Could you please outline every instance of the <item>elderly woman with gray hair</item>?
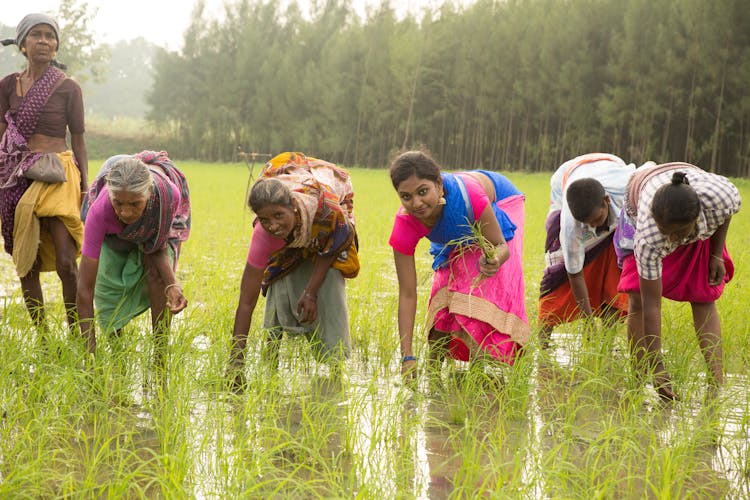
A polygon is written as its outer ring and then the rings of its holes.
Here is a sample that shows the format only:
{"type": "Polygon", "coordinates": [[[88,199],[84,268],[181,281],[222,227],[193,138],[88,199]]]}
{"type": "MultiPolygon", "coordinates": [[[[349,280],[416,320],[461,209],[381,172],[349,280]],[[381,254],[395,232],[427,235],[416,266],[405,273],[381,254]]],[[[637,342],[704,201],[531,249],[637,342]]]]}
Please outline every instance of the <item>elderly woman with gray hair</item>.
{"type": "Polygon", "coordinates": [[[94,302],[96,302],[98,323],[105,332],[119,333],[130,320],[150,308],[153,329],[158,344],[163,343],[171,321],[171,314],[177,314],[187,306],[187,301],[175,275],[181,244],[188,238],[190,230],[190,207],[188,186],[184,175],[177,169],[164,152],[144,151],[136,155],[118,155],[107,160],[88,192],[81,210],[81,217],[85,222],[85,232],[77,294],[77,304],[83,336],[88,340],[89,351],[94,354],[96,346],[94,318],[94,302]]]}
{"type": "Polygon", "coordinates": [[[66,68],[55,59],[61,43],[58,25],[54,19],[44,14],[28,14],[17,26],[15,38],[2,40],[2,45],[16,45],[28,62],[24,71],[11,74],[0,80],[0,211],[0,221],[5,251],[12,256],[21,283],[24,300],[33,322],[42,335],[47,329],[43,294],[40,282],[40,272],[56,271],[61,281],[68,326],[72,331],[76,324],[77,258],[83,238],[83,227],[79,215],[82,194],[87,188],[87,153],[84,138],[84,112],[81,87],[61,70],[66,68]],[[69,131],[71,139],[69,149],[66,136],[69,131]]]}

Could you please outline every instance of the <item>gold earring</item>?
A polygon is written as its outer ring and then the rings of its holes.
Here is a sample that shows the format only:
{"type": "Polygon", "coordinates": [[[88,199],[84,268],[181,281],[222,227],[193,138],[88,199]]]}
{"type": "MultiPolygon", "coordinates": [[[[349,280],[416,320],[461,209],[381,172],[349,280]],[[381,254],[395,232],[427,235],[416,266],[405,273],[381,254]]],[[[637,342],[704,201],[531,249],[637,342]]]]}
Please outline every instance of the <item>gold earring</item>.
{"type": "Polygon", "coordinates": [[[21,50],[22,53],[26,53],[26,48],[24,47],[22,47],[21,50]]]}
{"type": "Polygon", "coordinates": [[[443,193],[442,191],[440,197],[438,201],[438,205],[444,205],[446,204],[446,200],[444,195],[444,191],[443,193]]]}

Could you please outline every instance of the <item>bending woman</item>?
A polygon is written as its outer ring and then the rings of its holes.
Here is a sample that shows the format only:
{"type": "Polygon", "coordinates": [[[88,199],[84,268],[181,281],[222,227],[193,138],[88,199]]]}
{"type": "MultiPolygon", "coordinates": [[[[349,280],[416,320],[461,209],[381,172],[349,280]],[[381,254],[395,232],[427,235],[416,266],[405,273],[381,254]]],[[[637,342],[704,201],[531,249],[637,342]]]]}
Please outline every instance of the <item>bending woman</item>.
{"type": "Polygon", "coordinates": [[[85,224],[85,232],[77,297],[82,333],[88,340],[89,351],[94,354],[96,346],[94,318],[94,301],[96,302],[98,323],[105,332],[118,332],[133,318],[150,308],[152,324],[158,345],[165,341],[170,324],[172,314],[177,314],[187,306],[187,301],[175,275],[182,242],[188,238],[190,230],[190,206],[188,186],[184,175],[177,169],[164,152],[145,151],[134,156],[120,155],[112,157],[106,161],[88,193],[81,211],[85,224]]]}
{"type": "Polygon", "coordinates": [[[5,251],[12,256],[21,283],[24,300],[33,322],[39,332],[44,333],[47,329],[40,272],[56,271],[61,281],[68,326],[73,331],[76,323],[77,260],[83,238],[83,227],[79,215],[82,194],[87,188],[87,153],[84,138],[84,111],[80,86],[60,69],[65,67],[55,60],[60,43],[58,26],[54,19],[44,14],[28,14],[18,25],[15,39],[2,40],[3,45],[16,44],[29,63],[24,71],[6,76],[0,82],[0,219],[5,251]],[[34,174],[40,166],[54,164],[59,174],[58,179],[33,180],[41,176],[34,174]],[[66,131],[71,133],[72,152],[66,141],[66,131]]]}
{"type": "Polygon", "coordinates": [[[522,263],[524,212],[524,197],[508,179],[498,173],[480,170],[453,174],[441,173],[438,164],[428,155],[419,151],[410,151],[397,156],[390,168],[390,176],[402,205],[396,216],[389,243],[393,249],[399,286],[398,325],[401,342],[402,373],[413,376],[416,360],[412,347],[412,342],[417,300],[417,281],[414,254],[418,241],[425,236],[431,241],[434,275],[427,320],[429,356],[435,368],[439,367],[445,354],[464,361],[482,352],[509,365],[513,363],[523,344],[529,340],[530,332],[525,308],[522,263]],[[470,226],[478,227],[481,237],[495,249],[495,257],[485,257],[470,226]]]}
{"type": "Polygon", "coordinates": [[[313,343],[313,351],[318,359],[335,361],[338,356],[347,356],[350,350],[349,325],[344,278],[353,278],[360,272],[353,212],[353,191],[348,173],[333,164],[296,153],[282,153],[265,165],[261,176],[251,189],[248,204],[256,216],[247,260],[242,278],[239,301],[234,322],[230,369],[236,388],[243,384],[244,355],[253,312],[261,291],[266,297],[265,314],[263,327],[269,331],[263,357],[274,366],[278,366],[278,350],[283,331],[291,335],[306,335],[313,343]]]}
{"type": "Polygon", "coordinates": [[[723,382],[721,335],[721,326],[715,302],[722,294],[724,286],[733,277],[734,265],[724,245],[731,217],[739,210],[741,201],[738,189],[725,177],[709,173],[687,163],[668,163],[637,170],[628,183],[624,205],[615,234],[615,247],[623,267],[618,291],[629,294],[628,332],[631,352],[639,374],[645,371],[654,377],[654,385],[662,399],[672,400],[677,398],[661,357],[661,297],[691,303],[695,328],[701,349],[709,370],[711,384],[719,385],[723,382]]]}

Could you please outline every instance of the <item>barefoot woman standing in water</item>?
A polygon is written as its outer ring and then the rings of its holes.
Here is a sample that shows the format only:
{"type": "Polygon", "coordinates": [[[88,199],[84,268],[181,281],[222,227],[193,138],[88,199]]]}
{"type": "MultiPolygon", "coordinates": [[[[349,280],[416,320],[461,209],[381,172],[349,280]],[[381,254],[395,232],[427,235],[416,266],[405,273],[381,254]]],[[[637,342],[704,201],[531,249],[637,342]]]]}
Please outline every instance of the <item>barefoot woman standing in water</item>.
{"type": "Polygon", "coordinates": [[[28,61],[25,71],[11,74],[0,80],[0,214],[5,251],[12,255],[21,283],[24,300],[33,322],[42,335],[47,329],[43,294],[40,282],[40,272],[56,271],[61,281],[68,326],[72,331],[75,327],[76,315],[77,258],[83,239],[83,227],[79,214],[82,193],[87,189],[87,154],[84,138],[84,111],[80,86],[63,73],[64,66],[54,60],[60,45],[59,29],[55,20],[45,14],[28,14],[18,25],[15,38],[3,40],[2,45],[15,44],[28,61]],[[66,144],[66,131],[71,133],[71,148],[66,144]],[[55,176],[39,175],[45,171],[60,174],[55,176]]]}

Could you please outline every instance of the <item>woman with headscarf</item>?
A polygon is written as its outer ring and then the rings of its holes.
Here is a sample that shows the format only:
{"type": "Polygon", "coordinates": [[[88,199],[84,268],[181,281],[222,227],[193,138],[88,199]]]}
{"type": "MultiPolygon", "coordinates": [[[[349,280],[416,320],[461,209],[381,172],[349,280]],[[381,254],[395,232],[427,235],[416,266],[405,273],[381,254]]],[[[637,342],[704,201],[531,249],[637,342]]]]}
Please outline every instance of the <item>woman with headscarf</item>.
{"type": "Polygon", "coordinates": [[[133,318],[150,308],[152,325],[158,346],[163,343],[170,325],[171,314],[177,314],[188,305],[175,275],[182,242],[188,238],[190,230],[190,203],[188,186],[184,175],[170,160],[165,152],[144,151],[136,155],[118,155],[107,160],[85,197],[80,216],[85,222],[85,235],[80,266],[77,301],[82,333],[88,341],[89,352],[95,353],[96,339],[94,321],[94,301],[97,308],[97,319],[104,332],[119,332],[133,318]]]}
{"type": "Polygon", "coordinates": [[[677,162],[641,168],[630,178],[614,238],[615,247],[622,269],[618,290],[629,295],[628,336],[636,374],[652,376],[659,396],[667,401],[677,399],[661,356],[661,297],[691,303],[695,332],[708,369],[707,381],[715,387],[723,383],[721,324],[715,301],[722,295],[725,284],[733,278],[734,266],[726,247],[726,237],[732,216],[740,210],[741,199],[738,189],[727,178],[704,171],[691,164],[677,162]]]}
{"type": "Polygon", "coordinates": [[[24,71],[6,76],[0,82],[0,219],[5,251],[12,255],[21,282],[24,300],[34,324],[41,333],[46,332],[44,301],[39,272],[56,271],[61,281],[68,326],[72,331],[76,321],[77,258],[83,238],[83,226],[79,217],[81,194],[87,190],[87,153],[84,138],[84,112],[80,86],[63,73],[64,66],[54,60],[60,45],[59,29],[55,20],[45,14],[28,14],[17,26],[15,39],[2,40],[3,45],[16,44],[29,63],[24,71]],[[71,148],[66,144],[66,131],[71,133],[71,148]]]}
{"type": "Polygon", "coordinates": [[[267,163],[260,177],[251,189],[248,204],[256,215],[247,261],[241,283],[239,302],[235,315],[230,370],[236,388],[243,385],[244,355],[252,316],[261,291],[266,297],[264,327],[268,332],[264,358],[276,367],[280,340],[284,330],[290,335],[306,335],[313,345],[313,351],[318,359],[334,362],[341,356],[348,355],[350,348],[349,328],[344,278],[353,278],[358,274],[359,266],[353,211],[353,191],[349,176],[345,170],[330,163],[297,153],[286,152],[277,156],[267,163]]]}

